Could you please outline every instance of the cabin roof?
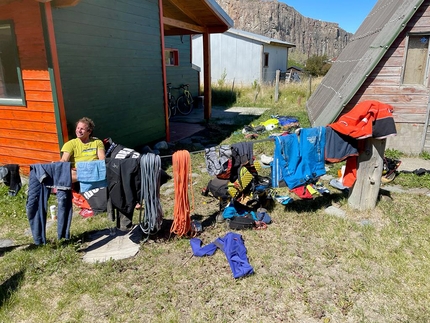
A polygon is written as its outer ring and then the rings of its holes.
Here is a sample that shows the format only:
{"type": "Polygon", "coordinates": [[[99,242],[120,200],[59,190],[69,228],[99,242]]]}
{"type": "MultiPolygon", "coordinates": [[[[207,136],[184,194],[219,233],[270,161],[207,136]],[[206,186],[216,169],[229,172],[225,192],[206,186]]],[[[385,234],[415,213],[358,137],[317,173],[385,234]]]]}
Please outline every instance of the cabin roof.
{"type": "Polygon", "coordinates": [[[370,74],[406,26],[424,0],[379,0],[361,25],[348,44],[342,51],[318,87],[308,100],[306,105],[309,118],[313,126],[324,126],[334,121],[357,92],[370,74]]]}
{"type": "Polygon", "coordinates": [[[288,48],[295,47],[295,44],[285,41],[278,40],[261,35],[260,35],[245,31],[232,28],[231,28],[225,33],[228,34],[239,36],[247,39],[252,40],[259,42],[263,44],[274,45],[280,46],[288,48]]]}
{"type": "Polygon", "coordinates": [[[163,16],[164,32],[166,36],[173,35],[196,34],[211,33],[222,33],[226,31],[234,25],[233,21],[221,7],[213,0],[163,0],[163,16]]]}

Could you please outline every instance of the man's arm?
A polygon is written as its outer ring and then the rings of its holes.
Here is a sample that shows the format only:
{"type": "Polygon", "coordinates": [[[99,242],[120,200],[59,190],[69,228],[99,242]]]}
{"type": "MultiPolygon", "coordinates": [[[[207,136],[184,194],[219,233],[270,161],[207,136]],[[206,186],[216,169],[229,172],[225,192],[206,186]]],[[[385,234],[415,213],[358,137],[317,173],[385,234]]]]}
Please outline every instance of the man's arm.
{"type": "Polygon", "coordinates": [[[60,160],[62,162],[67,162],[69,161],[71,156],[70,153],[66,152],[63,152],[62,156],[60,160]]]}
{"type": "Polygon", "coordinates": [[[97,149],[97,155],[99,160],[105,160],[106,156],[105,158],[105,150],[103,149],[99,149],[101,148],[97,149]]]}

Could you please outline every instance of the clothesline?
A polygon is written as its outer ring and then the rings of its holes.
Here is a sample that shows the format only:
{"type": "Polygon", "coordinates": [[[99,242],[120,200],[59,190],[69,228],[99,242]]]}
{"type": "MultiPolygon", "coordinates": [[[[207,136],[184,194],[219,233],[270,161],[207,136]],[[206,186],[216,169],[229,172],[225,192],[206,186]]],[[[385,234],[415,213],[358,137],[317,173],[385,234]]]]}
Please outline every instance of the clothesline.
{"type": "MultiPolygon", "coordinates": [[[[268,137],[270,138],[256,140],[248,141],[254,143],[259,143],[269,141],[274,141],[274,138],[272,137],[268,137]]],[[[188,153],[193,154],[201,153],[205,152],[204,148],[203,150],[199,150],[191,152],[188,153]]],[[[174,155],[162,155],[164,156],[160,156],[160,158],[169,158],[173,156],[174,155]]],[[[211,146],[215,148],[220,148],[221,146],[222,145],[218,145],[216,146],[211,146]]]]}

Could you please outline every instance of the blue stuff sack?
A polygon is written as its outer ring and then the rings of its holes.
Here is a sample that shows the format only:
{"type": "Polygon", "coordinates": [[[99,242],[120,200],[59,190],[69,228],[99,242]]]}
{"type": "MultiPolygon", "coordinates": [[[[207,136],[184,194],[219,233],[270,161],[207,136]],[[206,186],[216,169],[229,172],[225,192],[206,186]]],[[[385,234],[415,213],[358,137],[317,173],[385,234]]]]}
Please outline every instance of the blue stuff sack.
{"type": "Polygon", "coordinates": [[[278,116],[279,124],[281,127],[296,123],[300,122],[299,121],[297,118],[288,116],[280,116],[279,118],[278,116]]]}
{"type": "Polygon", "coordinates": [[[263,208],[259,208],[257,211],[256,218],[257,216],[257,221],[259,221],[263,222],[267,224],[270,224],[272,221],[270,216],[267,212],[267,210],[263,208]]]}

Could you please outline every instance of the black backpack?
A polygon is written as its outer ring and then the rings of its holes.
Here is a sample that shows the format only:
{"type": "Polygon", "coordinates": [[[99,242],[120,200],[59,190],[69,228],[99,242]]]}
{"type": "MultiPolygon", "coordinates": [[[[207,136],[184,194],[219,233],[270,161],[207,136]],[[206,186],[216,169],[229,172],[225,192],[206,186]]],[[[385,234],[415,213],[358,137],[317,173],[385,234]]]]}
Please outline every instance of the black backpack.
{"type": "Polygon", "coordinates": [[[220,179],[216,177],[209,181],[205,190],[204,191],[204,195],[206,195],[210,192],[215,198],[219,198],[223,200],[226,200],[230,198],[230,196],[227,189],[228,189],[227,185],[230,181],[227,179],[220,179]]]}

